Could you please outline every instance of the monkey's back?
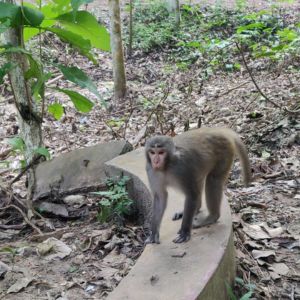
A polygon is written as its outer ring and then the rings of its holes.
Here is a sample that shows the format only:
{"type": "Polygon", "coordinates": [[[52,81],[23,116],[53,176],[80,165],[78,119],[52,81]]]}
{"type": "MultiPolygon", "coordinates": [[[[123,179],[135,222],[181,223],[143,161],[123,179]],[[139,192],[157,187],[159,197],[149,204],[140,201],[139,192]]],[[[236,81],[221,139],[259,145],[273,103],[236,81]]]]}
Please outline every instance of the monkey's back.
{"type": "Polygon", "coordinates": [[[234,151],[235,147],[235,140],[239,138],[235,132],[228,128],[223,128],[201,128],[188,131],[181,135],[175,137],[174,140],[176,146],[181,147],[188,150],[192,149],[196,151],[200,150],[201,147],[201,152],[204,155],[217,155],[220,153],[222,153],[228,149],[234,151]],[[215,153],[211,153],[212,150],[215,153]]]}

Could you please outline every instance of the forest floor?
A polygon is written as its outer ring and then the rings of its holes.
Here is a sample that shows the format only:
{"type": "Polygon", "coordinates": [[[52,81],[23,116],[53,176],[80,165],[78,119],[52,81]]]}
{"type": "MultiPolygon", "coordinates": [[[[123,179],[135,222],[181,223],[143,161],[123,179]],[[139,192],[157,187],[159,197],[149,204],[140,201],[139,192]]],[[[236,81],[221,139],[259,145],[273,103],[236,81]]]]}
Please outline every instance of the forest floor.
{"type": "MultiPolygon", "coordinates": [[[[172,135],[181,133],[186,128],[194,128],[199,125],[212,127],[223,126],[232,128],[241,136],[248,148],[254,180],[250,187],[242,187],[239,164],[235,162],[225,193],[232,207],[237,266],[236,292],[239,296],[253,290],[253,299],[300,299],[300,162],[299,158],[300,130],[299,110],[300,74],[296,68],[285,68],[285,62],[270,65],[263,59],[248,62],[256,82],[267,97],[262,97],[245,67],[235,72],[218,71],[207,79],[202,77],[202,64],[197,62],[188,69],[182,70],[168,59],[168,49],[163,48],[147,53],[135,50],[132,57],[126,56],[127,98],[113,111],[107,111],[98,103],[88,115],[78,113],[64,97],[53,94],[47,94],[50,103],[58,99],[65,107],[65,116],[59,121],[47,115],[43,123],[44,142],[53,157],[65,152],[115,139],[127,139],[136,147],[142,146],[147,137],[157,132],[172,135]]],[[[99,227],[95,220],[96,209],[94,204],[89,203],[92,212],[87,219],[74,221],[52,220],[40,227],[53,226],[57,228],[69,228],[44,245],[40,240],[31,241],[30,231],[20,216],[16,218],[13,212],[0,214],[0,299],[72,299],[102,299],[125,276],[142,250],[144,237],[141,228],[130,225],[122,229],[117,227],[99,227]],[[36,248],[40,254],[54,247],[56,243],[57,256],[40,257],[36,255],[36,248]],[[3,279],[7,265],[15,271],[13,277],[3,279]],[[21,222],[20,227],[9,227],[10,223],[15,225],[17,220],[21,222]],[[60,254],[65,260],[55,260],[60,254]],[[10,289],[10,294],[1,293],[10,289]]],[[[108,53],[97,52],[98,67],[71,51],[67,52],[64,45],[58,42],[50,56],[57,57],[62,61],[79,66],[97,83],[98,90],[107,102],[111,102],[113,86],[111,58],[108,53]]],[[[10,168],[3,167],[0,171],[2,182],[8,182],[18,174],[18,156],[13,156],[4,140],[18,133],[15,109],[7,85],[1,85],[1,93],[4,97],[0,102],[0,158],[10,163],[10,168]]],[[[22,199],[27,195],[23,180],[13,185],[13,193],[22,199]]],[[[284,14],[296,15],[300,5],[295,0],[293,9],[288,8],[284,14]]],[[[107,11],[104,6],[99,13],[107,23],[107,11]]],[[[59,87],[66,86],[59,79],[55,82],[59,87]]],[[[90,93],[84,91],[85,95],[96,101],[90,93]]]]}

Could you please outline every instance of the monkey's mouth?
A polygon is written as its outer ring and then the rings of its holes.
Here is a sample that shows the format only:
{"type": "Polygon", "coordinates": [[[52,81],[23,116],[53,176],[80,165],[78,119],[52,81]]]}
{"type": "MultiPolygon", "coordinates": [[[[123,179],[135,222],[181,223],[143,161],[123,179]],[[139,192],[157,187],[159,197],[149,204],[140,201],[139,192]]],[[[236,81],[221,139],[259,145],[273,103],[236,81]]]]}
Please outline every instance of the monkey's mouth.
{"type": "Polygon", "coordinates": [[[153,166],[153,169],[156,171],[162,171],[163,169],[163,167],[161,166],[153,166]]]}

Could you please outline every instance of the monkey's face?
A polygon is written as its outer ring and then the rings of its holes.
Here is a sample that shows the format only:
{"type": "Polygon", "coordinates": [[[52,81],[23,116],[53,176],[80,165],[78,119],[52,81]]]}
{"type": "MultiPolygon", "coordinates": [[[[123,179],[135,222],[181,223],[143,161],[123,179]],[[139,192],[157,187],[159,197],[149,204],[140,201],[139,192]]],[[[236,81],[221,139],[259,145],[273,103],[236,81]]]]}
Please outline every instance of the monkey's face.
{"type": "Polygon", "coordinates": [[[168,168],[168,163],[175,149],[174,142],[173,144],[172,138],[165,136],[156,136],[147,140],[146,145],[146,155],[148,163],[150,164],[153,170],[157,171],[161,171],[166,170],[167,166],[168,168]]]}
{"type": "Polygon", "coordinates": [[[156,147],[151,147],[148,152],[148,156],[149,156],[152,168],[157,171],[161,171],[165,169],[167,158],[167,152],[164,148],[156,147]]]}

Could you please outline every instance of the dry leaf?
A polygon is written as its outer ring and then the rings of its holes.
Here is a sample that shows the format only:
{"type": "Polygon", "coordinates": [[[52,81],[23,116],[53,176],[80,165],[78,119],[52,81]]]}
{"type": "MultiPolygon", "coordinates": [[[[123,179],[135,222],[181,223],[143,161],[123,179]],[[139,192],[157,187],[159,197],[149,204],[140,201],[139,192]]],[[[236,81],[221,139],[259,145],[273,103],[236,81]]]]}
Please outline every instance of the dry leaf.
{"type": "Polygon", "coordinates": [[[270,267],[269,268],[269,269],[280,275],[285,275],[289,272],[289,268],[286,264],[282,263],[275,263],[270,267]]]}
{"type": "Polygon", "coordinates": [[[272,228],[268,227],[268,226],[265,222],[262,226],[263,229],[268,233],[271,238],[274,238],[279,236],[283,233],[283,229],[282,227],[272,228]]]}
{"type": "Polygon", "coordinates": [[[270,263],[272,261],[274,261],[275,257],[275,251],[269,250],[254,250],[253,249],[252,254],[255,259],[265,259],[270,263]]]}
{"type": "Polygon", "coordinates": [[[64,258],[69,255],[72,251],[72,249],[67,245],[63,242],[54,238],[50,238],[45,241],[37,245],[38,252],[42,257],[43,255],[45,259],[50,260],[57,258],[64,258]]]}
{"type": "Polygon", "coordinates": [[[7,293],[16,293],[20,291],[24,288],[28,286],[33,280],[35,278],[31,277],[28,277],[28,274],[27,277],[24,277],[19,279],[8,289],[7,293]]]}
{"type": "Polygon", "coordinates": [[[244,245],[246,245],[253,249],[263,249],[263,246],[251,240],[248,240],[244,242],[244,245]]]}
{"type": "Polygon", "coordinates": [[[256,224],[250,225],[243,222],[243,229],[246,234],[253,239],[258,240],[265,239],[269,239],[270,237],[261,227],[261,226],[256,224]]]}

